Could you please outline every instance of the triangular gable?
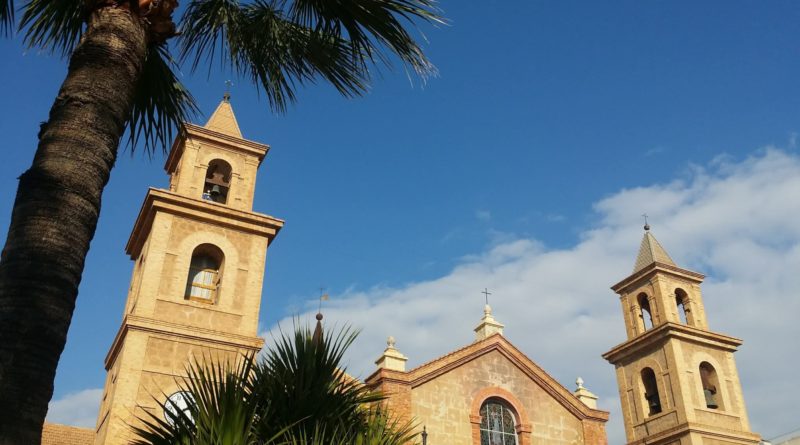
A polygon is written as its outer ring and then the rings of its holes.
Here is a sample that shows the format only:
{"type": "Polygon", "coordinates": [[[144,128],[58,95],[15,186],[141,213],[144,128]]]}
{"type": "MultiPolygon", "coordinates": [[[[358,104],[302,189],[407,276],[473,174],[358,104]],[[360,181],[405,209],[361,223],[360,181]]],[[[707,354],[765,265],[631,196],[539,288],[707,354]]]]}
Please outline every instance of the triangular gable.
{"type": "Polygon", "coordinates": [[[529,378],[572,414],[581,419],[590,418],[607,422],[609,412],[589,408],[556,380],[512,344],[502,334],[495,334],[485,339],[479,341],[423,364],[407,372],[392,371],[380,369],[366,379],[366,383],[370,384],[384,378],[388,378],[405,382],[412,388],[419,386],[464,365],[490,353],[496,351],[512,363],[529,378]]]}

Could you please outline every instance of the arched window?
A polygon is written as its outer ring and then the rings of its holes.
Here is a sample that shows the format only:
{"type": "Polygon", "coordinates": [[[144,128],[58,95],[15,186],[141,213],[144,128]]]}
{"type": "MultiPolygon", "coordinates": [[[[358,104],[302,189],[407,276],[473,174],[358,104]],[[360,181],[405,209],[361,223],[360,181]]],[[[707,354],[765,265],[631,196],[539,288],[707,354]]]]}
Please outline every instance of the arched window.
{"type": "Polygon", "coordinates": [[[641,374],[642,383],[647,410],[649,416],[660,413],[662,410],[656,377],[654,372],[650,367],[642,369],[641,374]]]}
{"type": "Polygon", "coordinates": [[[207,170],[203,192],[203,199],[225,204],[227,202],[230,186],[232,169],[228,163],[222,160],[216,159],[210,162],[207,170]]]}
{"type": "Polygon", "coordinates": [[[679,288],[675,290],[676,302],[680,319],[683,324],[690,324],[688,315],[690,311],[688,305],[688,296],[686,292],[679,288]]]}
{"type": "Polygon", "coordinates": [[[720,406],[719,388],[719,384],[716,372],[713,366],[707,362],[702,362],[699,367],[700,376],[703,390],[706,407],[712,409],[718,409],[720,406]]]}
{"type": "Polygon", "coordinates": [[[190,265],[186,289],[186,298],[199,301],[208,302],[215,302],[217,291],[221,276],[221,270],[224,258],[220,249],[215,246],[208,244],[204,244],[197,247],[193,252],[190,265]]]}
{"type": "Polygon", "coordinates": [[[653,320],[649,303],[648,296],[644,293],[640,293],[637,298],[640,308],[640,316],[642,320],[642,325],[645,331],[653,327],[653,320]]]}
{"type": "Polygon", "coordinates": [[[480,427],[481,445],[517,445],[516,417],[514,413],[506,403],[498,399],[489,399],[480,407],[481,422],[480,427]]]}

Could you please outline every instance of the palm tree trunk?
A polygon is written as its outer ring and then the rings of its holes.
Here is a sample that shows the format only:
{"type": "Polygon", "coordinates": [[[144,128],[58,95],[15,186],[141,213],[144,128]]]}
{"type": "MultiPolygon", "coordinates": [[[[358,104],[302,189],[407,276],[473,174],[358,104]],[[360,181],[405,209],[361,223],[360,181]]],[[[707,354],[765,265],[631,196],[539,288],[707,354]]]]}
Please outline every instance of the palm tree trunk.
{"type": "Polygon", "coordinates": [[[94,235],[101,204],[101,195],[116,159],[118,146],[131,110],[134,91],[146,57],[147,39],[144,25],[136,15],[124,8],[107,6],[92,13],[82,40],[71,56],[67,76],[39,134],[39,142],[32,167],[20,176],[10,227],[0,261],[0,445],[39,445],[42,426],[53,391],[53,382],[58,361],[64,347],[90,242],[94,235]]]}

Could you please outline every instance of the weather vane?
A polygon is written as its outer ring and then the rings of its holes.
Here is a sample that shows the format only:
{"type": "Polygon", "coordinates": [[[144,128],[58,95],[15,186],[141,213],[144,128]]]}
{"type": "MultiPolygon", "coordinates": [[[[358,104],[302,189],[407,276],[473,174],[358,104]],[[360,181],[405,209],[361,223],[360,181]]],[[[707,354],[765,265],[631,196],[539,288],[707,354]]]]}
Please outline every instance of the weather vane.
{"type": "Polygon", "coordinates": [[[488,291],[488,288],[485,288],[481,293],[485,295],[486,306],[487,304],[488,306],[488,299],[489,295],[492,295],[492,293],[488,291]]]}
{"type": "Polygon", "coordinates": [[[321,286],[319,289],[320,289],[319,303],[318,313],[321,313],[321,306],[323,301],[327,301],[329,299],[329,295],[328,294],[324,292],[326,288],[321,286]]]}

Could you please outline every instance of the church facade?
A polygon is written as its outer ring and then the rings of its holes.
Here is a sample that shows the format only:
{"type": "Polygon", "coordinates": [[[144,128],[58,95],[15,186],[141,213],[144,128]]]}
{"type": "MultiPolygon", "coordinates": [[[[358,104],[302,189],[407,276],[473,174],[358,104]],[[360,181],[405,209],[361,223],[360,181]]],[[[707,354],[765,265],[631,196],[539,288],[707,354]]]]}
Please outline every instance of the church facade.
{"type": "MultiPolygon", "coordinates": [[[[130,426],[146,413],[163,417],[163,404],[168,397],[179,406],[182,395],[177,385],[188,364],[210,358],[230,358],[260,350],[264,342],[256,335],[267,249],[284,224],[282,220],[252,211],[256,174],[270,147],[243,138],[227,94],[204,127],[185,123],[164,165],[170,177],[169,190],[149,189],[125,250],[135,263],[121,325],[105,359],[107,377],[95,429],[83,429],[45,423],[42,444],[123,445],[132,439],[130,426]]],[[[755,445],[760,437],[750,431],[733,353],[742,341],[708,330],[700,290],[703,275],[677,267],[647,228],[633,274],[611,288],[620,295],[628,340],[603,355],[616,369],[628,445],[755,445]]],[[[386,404],[397,417],[415,420],[424,431],[420,441],[436,445],[607,445],[605,426],[610,414],[597,408],[597,398],[578,381],[575,391],[567,389],[510,342],[488,305],[475,331],[475,342],[407,371],[406,359],[390,338],[372,373],[363,383],[387,394],[386,404]]]]}

